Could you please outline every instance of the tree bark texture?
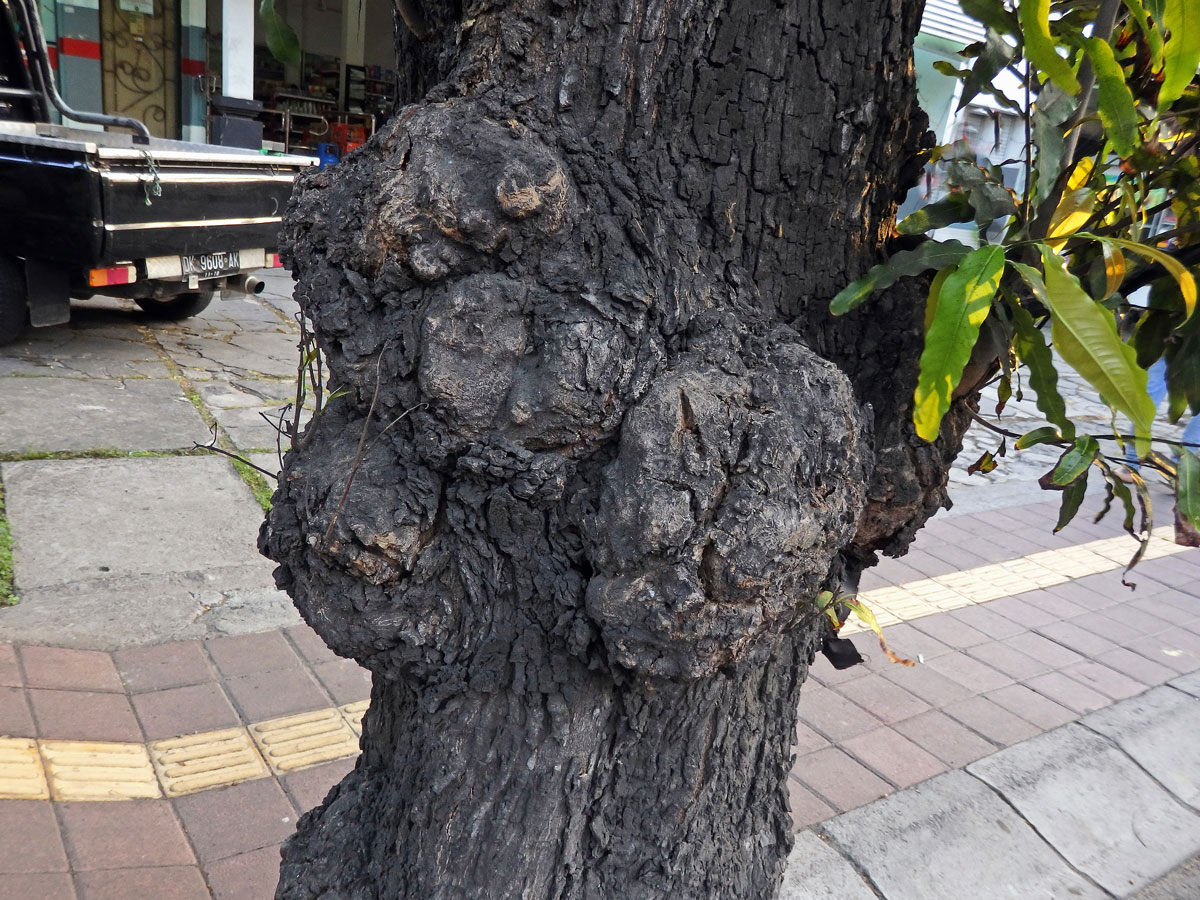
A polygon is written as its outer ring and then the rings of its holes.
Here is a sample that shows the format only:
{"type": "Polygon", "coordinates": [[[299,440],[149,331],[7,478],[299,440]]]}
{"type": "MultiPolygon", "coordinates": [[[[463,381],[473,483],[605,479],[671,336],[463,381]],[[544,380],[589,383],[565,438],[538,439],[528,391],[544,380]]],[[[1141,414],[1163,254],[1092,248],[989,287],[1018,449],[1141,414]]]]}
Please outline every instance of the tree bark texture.
{"type": "Polygon", "coordinates": [[[402,108],[372,140],[333,170],[304,178],[286,217],[285,238],[302,308],[312,321],[342,396],[332,402],[288,461],[260,543],[304,616],[335,651],[370,668],[375,682],[357,766],[285,845],[278,900],[508,898],[528,900],[741,900],[774,896],[791,839],[785,792],[799,689],[825,629],[814,595],[853,579],[881,551],[899,554],[944,498],[945,475],[966,423],[966,408],[952,412],[936,445],[921,444],[909,425],[923,310],[919,288],[901,284],[861,314],[831,319],[828,298],[877,259],[903,190],[915,180],[926,121],[916,106],[910,51],[921,9],[913,0],[475,0],[402,0],[397,35],[402,108]]]}

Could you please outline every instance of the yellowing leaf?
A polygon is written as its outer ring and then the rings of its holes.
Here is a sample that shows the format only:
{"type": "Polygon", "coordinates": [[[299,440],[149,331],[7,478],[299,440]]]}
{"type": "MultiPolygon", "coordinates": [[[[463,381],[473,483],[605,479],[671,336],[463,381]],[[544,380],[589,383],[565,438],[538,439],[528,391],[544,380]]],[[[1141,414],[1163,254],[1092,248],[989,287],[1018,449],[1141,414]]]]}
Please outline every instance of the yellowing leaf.
{"type": "Polygon", "coordinates": [[[1089,181],[1094,170],[1095,163],[1091,157],[1084,157],[1077,163],[1068,179],[1066,187],[1067,192],[1073,191],[1083,188],[1089,181]]]}
{"type": "Polygon", "coordinates": [[[1124,256],[1119,248],[1115,245],[1106,242],[1102,245],[1106,282],[1104,297],[1098,298],[1102,301],[1113,295],[1120,287],[1124,280],[1126,273],[1126,266],[1124,256]]]}
{"type": "Polygon", "coordinates": [[[1194,277],[1180,262],[1169,254],[1149,245],[1125,239],[1107,236],[1099,236],[1082,233],[1081,236],[1089,237],[1114,244],[1130,252],[1140,255],[1149,260],[1160,264],[1178,283],[1185,307],[1186,317],[1190,318],[1195,311],[1197,300],[1197,287],[1194,277]]]}
{"type": "Polygon", "coordinates": [[[1049,14],[1050,0],[1022,0],[1016,7],[1025,41],[1025,55],[1044,75],[1069,94],[1074,95],[1080,92],[1080,85],[1069,63],[1058,55],[1055,43],[1049,29],[1049,14]]]}
{"type": "Polygon", "coordinates": [[[872,611],[864,604],[855,598],[842,596],[838,600],[845,605],[853,612],[876,634],[881,648],[891,662],[911,667],[915,665],[913,660],[900,657],[890,649],[885,640],[880,626],[872,611]]]}
{"type": "MultiPolygon", "coordinates": [[[[1066,191],[1052,217],[1047,233],[1046,243],[1057,250],[1065,243],[1067,238],[1076,234],[1080,228],[1089,221],[1094,207],[1096,196],[1092,188],[1082,187],[1066,191]]],[[[1076,180],[1073,173],[1072,181],[1076,180]]]]}
{"type": "Polygon", "coordinates": [[[998,289],[1004,265],[1004,248],[994,245],[987,245],[971,252],[941,284],[933,314],[926,332],[914,402],[914,424],[919,437],[931,442],[936,439],[940,426],[978,337],[980,328],[991,308],[991,303],[998,289]]]}

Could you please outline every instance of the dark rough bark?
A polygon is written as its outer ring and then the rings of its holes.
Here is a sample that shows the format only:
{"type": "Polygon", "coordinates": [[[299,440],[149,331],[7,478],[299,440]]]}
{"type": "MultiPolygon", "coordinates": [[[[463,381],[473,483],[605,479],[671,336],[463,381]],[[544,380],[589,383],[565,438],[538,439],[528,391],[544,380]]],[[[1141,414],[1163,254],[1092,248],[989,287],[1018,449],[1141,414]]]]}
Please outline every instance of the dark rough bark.
{"type": "Polygon", "coordinates": [[[827,299],[876,258],[925,129],[913,89],[910,50],[920,3],[882,0],[837,4],[756,0],[546,0],[406,3],[403,8],[426,40],[399,28],[404,106],[392,122],[338,169],[306,178],[287,215],[285,234],[301,304],[314,323],[336,384],[349,389],[319,418],[304,449],[290,454],[261,543],[304,616],[334,650],[372,669],[375,687],[358,765],[286,845],[278,898],[589,898],[766,898],[774,895],[790,840],[784,790],[799,688],[824,628],[812,597],[870,564],[876,551],[900,552],[942,500],[946,470],[965,423],[963,411],[949,416],[942,442],[922,446],[907,423],[920,343],[921,293],[903,285],[861,315],[831,320],[827,299]],[[347,494],[346,485],[364,431],[367,449],[347,494]]]}

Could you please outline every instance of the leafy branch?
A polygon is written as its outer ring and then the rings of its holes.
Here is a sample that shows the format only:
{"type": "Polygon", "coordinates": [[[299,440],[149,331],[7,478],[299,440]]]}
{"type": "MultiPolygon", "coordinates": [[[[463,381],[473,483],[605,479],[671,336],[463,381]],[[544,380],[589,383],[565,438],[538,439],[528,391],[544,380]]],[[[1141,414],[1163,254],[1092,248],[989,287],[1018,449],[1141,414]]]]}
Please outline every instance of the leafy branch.
{"type": "MultiPolygon", "coordinates": [[[[924,236],[924,241],[890,256],[839,292],[831,301],[831,312],[844,315],[904,277],[927,278],[924,345],[913,403],[913,428],[922,440],[935,441],[952,402],[982,385],[960,383],[997,341],[1005,348],[984,370],[1000,375],[1001,407],[1011,393],[1014,370],[1025,369],[1047,425],[1014,437],[1019,450],[1042,442],[1063,446],[1063,455],[1040,483],[1063,494],[1058,529],[1066,525],[1080,508],[1090,473],[1099,471],[1106,487],[1105,515],[1117,499],[1126,510],[1125,528],[1141,540],[1135,565],[1149,540],[1152,512],[1140,465],[1174,476],[1176,541],[1200,546],[1200,490],[1195,449],[1155,435],[1156,408],[1148,390],[1148,369],[1161,359],[1165,365],[1169,422],[1200,411],[1200,326],[1195,269],[1200,263],[1200,91],[1200,0],[959,0],[964,11],[984,26],[985,39],[962,50],[969,65],[937,64],[938,71],[961,81],[959,110],[983,93],[1022,118],[1024,142],[1016,163],[1025,183],[1010,186],[1002,166],[980,158],[963,140],[931,150],[929,163],[940,170],[948,190],[896,224],[897,235],[924,236]],[[1059,365],[1070,367],[1093,388],[1113,413],[1112,435],[1086,435],[1070,417],[1058,388],[1059,365]],[[1006,95],[1000,84],[1003,75],[1020,79],[1023,103],[1006,95]],[[1180,456],[1177,466],[1150,449],[1166,440],[1180,456]],[[1102,454],[1101,440],[1114,440],[1127,457],[1102,454]],[[943,238],[947,229],[956,229],[968,242],[943,238]],[[1117,416],[1131,422],[1132,435],[1117,427],[1117,416]],[[1130,296],[1148,286],[1147,299],[1130,296]]],[[[988,471],[1005,446],[972,467],[988,471]]]]}

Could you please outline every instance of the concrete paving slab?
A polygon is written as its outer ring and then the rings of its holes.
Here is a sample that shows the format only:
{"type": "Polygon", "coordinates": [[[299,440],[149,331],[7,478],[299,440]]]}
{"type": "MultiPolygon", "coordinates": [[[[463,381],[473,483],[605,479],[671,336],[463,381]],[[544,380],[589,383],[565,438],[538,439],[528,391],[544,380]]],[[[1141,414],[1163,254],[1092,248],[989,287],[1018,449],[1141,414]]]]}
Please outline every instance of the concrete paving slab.
{"type": "Polygon", "coordinates": [[[1074,723],[997,753],[967,767],[969,772],[997,789],[1071,864],[1119,897],[1148,884],[1189,857],[1200,844],[1200,817],[1178,802],[1109,741],[1074,723]]]}
{"type": "Polygon", "coordinates": [[[1177,678],[1169,682],[1170,685],[1195,697],[1200,698],[1200,670],[1177,678]]]}
{"type": "Polygon", "coordinates": [[[258,332],[236,332],[232,334],[214,331],[210,334],[192,334],[181,330],[159,333],[159,342],[190,378],[197,381],[215,378],[243,378],[263,375],[282,378],[294,375],[298,363],[297,334],[286,330],[280,324],[277,330],[258,332]]]}
{"type": "Polygon", "coordinates": [[[269,562],[265,567],[247,566],[153,576],[122,577],[19,591],[21,599],[16,606],[0,609],[0,632],[6,641],[112,651],[173,641],[257,632],[295,625],[302,621],[287,596],[271,587],[269,562]]]}
{"type": "Polygon", "coordinates": [[[876,900],[876,895],[867,885],[862,877],[840,853],[811,831],[802,831],[795,836],[795,844],[789,856],[783,882],[777,900],[876,900]]]}
{"type": "Polygon", "coordinates": [[[118,336],[95,330],[51,329],[43,340],[39,329],[29,333],[33,337],[0,349],[0,375],[50,375],[112,378],[138,376],[163,378],[168,374],[166,368],[152,347],[144,341],[138,331],[130,329],[118,336]]]}
{"type": "Polygon", "coordinates": [[[1107,895],[1068,866],[1013,809],[983,783],[961,771],[950,772],[823,823],[816,829],[826,834],[863,870],[887,900],[954,900],[976,897],[992,900],[1099,900],[1107,895]]]}
{"type": "Polygon", "coordinates": [[[1080,723],[1108,737],[1178,798],[1195,809],[1200,809],[1200,720],[1200,699],[1166,686],[1154,689],[1104,710],[1088,715],[1080,723]]]}
{"type": "Polygon", "coordinates": [[[48,460],[5,464],[2,471],[7,497],[7,511],[15,541],[17,592],[75,582],[99,581],[115,577],[177,573],[251,564],[269,571],[271,564],[257,554],[256,539],[263,512],[226,460],[207,456],[110,460],[48,460]]]}
{"type": "Polygon", "coordinates": [[[1199,854],[1158,881],[1138,892],[1129,900],[1181,900],[1200,897],[1200,856],[1199,854]]]}
{"type": "Polygon", "coordinates": [[[196,441],[205,442],[207,432],[202,419],[174,381],[150,379],[131,380],[56,378],[9,378],[0,386],[0,451],[14,452],[94,449],[155,450],[188,448],[196,441]]]}
{"type": "MultiPolygon", "coordinates": [[[[269,449],[276,446],[277,432],[274,422],[278,420],[281,407],[275,406],[261,406],[249,408],[212,409],[214,416],[233,442],[240,448],[259,450],[269,449]],[[268,422],[262,414],[269,416],[272,421],[268,422]]],[[[307,423],[310,415],[306,410],[302,416],[302,426],[307,423]]],[[[284,447],[288,445],[289,440],[286,436],[283,440],[284,447]]]]}

